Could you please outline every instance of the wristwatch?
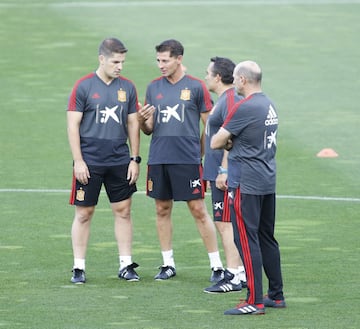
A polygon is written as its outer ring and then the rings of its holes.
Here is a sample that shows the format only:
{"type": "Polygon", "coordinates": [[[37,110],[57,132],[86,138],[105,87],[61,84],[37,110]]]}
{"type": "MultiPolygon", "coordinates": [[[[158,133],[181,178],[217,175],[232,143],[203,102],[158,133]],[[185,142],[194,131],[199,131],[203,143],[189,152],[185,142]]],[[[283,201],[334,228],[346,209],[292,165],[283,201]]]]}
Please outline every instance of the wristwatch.
{"type": "Polygon", "coordinates": [[[139,164],[140,164],[142,159],[141,158],[140,156],[132,156],[134,157],[130,157],[131,162],[132,161],[134,161],[139,164]]]}

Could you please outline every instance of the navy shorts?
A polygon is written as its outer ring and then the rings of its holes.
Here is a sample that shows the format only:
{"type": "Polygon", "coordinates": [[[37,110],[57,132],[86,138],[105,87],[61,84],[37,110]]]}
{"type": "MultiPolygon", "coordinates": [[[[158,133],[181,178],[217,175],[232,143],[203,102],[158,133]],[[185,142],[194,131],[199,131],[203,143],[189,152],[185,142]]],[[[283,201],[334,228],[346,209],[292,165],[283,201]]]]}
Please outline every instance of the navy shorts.
{"type": "Polygon", "coordinates": [[[227,191],[223,191],[217,188],[216,186],[216,182],[214,181],[210,181],[211,193],[213,216],[214,221],[223,222],[230,222],[229,206],[227,200],[227,191]]]}
{"type": "Polygon", "coordinates": [[[149,165],[147,175],[147,185],[146,187],[148,196],[155,199],[163,200],[186,201],[204,198],[205,188],[202,178],[202,166],[194,164],[163,164],[159,165],[149,165]]]}
{"type": "Polygon", "coordinates": [[[130,185],[127,179],[128,164],[124,165],[112,166],[95,166],[89,165],[88,167],[90,174],[88,185],[83,185],[73,177],[72,189],[69,204],[81,206],[93,206],[97,205],[102,185],[104,185],[109,201],[113,203],[129,199],[133,193],[137,191],[136,184],[130,185]]]}

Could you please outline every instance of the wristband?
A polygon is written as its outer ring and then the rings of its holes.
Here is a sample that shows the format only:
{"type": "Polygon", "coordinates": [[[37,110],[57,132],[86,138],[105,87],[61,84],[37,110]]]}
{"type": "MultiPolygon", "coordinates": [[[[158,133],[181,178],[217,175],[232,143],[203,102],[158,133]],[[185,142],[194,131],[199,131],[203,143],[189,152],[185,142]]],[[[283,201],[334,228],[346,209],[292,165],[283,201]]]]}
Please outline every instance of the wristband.
{"type": "Polygon", "coordinates": [[[131,162],[132,161],[134,161],[139,164],[140,164],[142,159],[141,158],[140,156],[132,156],[134,157],[130,157],[131,162]]]}
{"type": "Polygon", "coordinates": [[[219,166],[218,169],[218,174],[227,174],[228,172],[228,170],[227,169],[222,167],[223,166],[219,166]]]}

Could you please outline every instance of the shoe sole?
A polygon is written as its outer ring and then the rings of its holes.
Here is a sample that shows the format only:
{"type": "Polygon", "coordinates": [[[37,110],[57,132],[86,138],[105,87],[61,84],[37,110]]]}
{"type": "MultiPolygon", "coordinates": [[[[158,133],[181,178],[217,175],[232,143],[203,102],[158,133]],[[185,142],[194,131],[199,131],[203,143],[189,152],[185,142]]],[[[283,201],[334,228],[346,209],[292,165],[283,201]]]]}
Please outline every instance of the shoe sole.
{"type": "Polygon", "coordinates": [[[165,281],[170,279],[175,276],[172,276],[168,278],[154,278],[155,281],[165,281]]]}
{"type": "Polygon", "coordinates": [[[203,290],[204,293],[215,294],[233,293],[239,293],[243,290],[237,290],[221,291],[211,291],[203,290]]]}
{"type": "Polygon", "coordinates": [[[265,311],[256,311],[258,312],[244,313],[241,312],[237,313],[224,313],[224,315],[238,315],[249,316],[254,315],[252,316],[259,315],[265,315],[265,311]]]}
{"type": "Polygon", "coordinates": [[[85,284],[85,281],[81,281],[75,282],[71,281],[72,283],[78,285],[85,284]]]}
{"type": "Polygon", "coordinates": [[[132,278],[128,279],[121,276],[118,276],[119,279],[122,280],[130,282],[136,282],[140,280],[140,278],[132,278]]]}

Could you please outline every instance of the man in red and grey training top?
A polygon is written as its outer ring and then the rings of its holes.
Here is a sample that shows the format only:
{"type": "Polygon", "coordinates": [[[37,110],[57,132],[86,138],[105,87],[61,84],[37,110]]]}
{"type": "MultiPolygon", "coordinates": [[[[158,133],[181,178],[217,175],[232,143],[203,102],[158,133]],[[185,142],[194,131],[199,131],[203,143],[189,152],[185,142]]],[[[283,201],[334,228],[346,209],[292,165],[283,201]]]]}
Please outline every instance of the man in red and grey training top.
{"type": "Polygon", "coordinates": [[[275,107],[271,100],[261,90],[262,71],[258,64],[252,61],[245,61],[238,64],[234,70],[234,84],[237,92],[246,98],[235,104],[234,109],[230,112],[223,125],[211,140],[211,148],[229,148],[228,160],[229,176],[233,173],[239,177],[239,186],[228,192],[229,204],[234,213],[232,217],[235,242],[243,259],[247,276],[248,293],[245,303],[241,303],[234,308],[225,311],[225,315],[240,315],[249,314],[256,315],[265,313],[265,307],[282,308],[286,306],[283,291],[279,246],[274,236],[275,217],[276,187],[276,164],[275,157],[277,145],[278,117],[275,107]],[[263,297],[262,274],[263,267],[268,280],[268,289],[267,296],[263,297]],[[236,170],[241,170],[238,176],[236,170]]]}
{"type": "Polygon", "coordinates": [[[182,64],[184,49],[179,41],[171,39],[163,42],[156,47],[158,66],[162,75],[149,84],[146,93],[145,105],[139,112],[140,127],[145,134],[152,134],[148,162],[147,187],[147,195],[155,199],[157,216],[157,230],[164,264],[160,268],[160,272],[155,276],[155,280],[166,280],[176,275],[176,271],[172,243],[172,229],[171,214],[174,201],[186,201],[191,213],[195,220],[196,224],[208,253],[212,274],[210,280],[218,282],[223,274],[222,265],[218,249],[215,227],[207,211],[204,199],[204,189],[201,162],[202,155],[200,131],[200,119],[205,123],[208,113],[212,107],[211,97],[204,83],[200,80],[189,75],[185,74],[182,64]]]}
{"type": "Polygon", "coordinates": [[[213,220],[219,234],[223,248],[226,261],[226,268],[223,279],[209,287],[205,288],[203,292],[212,293],[224,293],[237,291],[241,291],[243,287],[246,287],[246,276],[244,267],[237,248],[234,242],[234,237],[227,199],[227,190],[228,186],[232,186],[232,182],[228,180],[227,151],[220,149],[214,150],[210,148],[211,137],[218,131],[234,104],[244,97],[237,94],[233,85],[233,71],[235,67],[235,63],[228,58],[220,57],[212,57],[206,71],[205,80],[209,91],[217,94],[217,100],[208,117],[205,132],[205,150],[204,171],[203,178],[210,185],[213,210],[213,220]]]}
{"type": "Polygon", "coordinates": [[[139,265],[132,262],[132,223],[130,215],[131,197],[136,190],[136,183],[139,173],[139,155],[140,131],[137,116],[138,102],[136,89],[132,82],[120,75],[125,61],[127,50],[121,41],[114,37],[103,40],[99,48],[99,64],[98,69],[77,81],[72,91],[69,101],[67,115],[68,137],[73,159],[73,182],[70,203],[75,205],[75,216],[71,231],[74,260],[72,282],[76,284],[85,283],[85,260],[91,222],[99,196],[102,185],[104,185],[114,215],[115,233],[118,249],[120,266],[118,275],[120,279],[131,281],[138,281],[139,277],[134,269],[139,265]],[[130,151],[127,144],[129,139],[130,151]]]}

